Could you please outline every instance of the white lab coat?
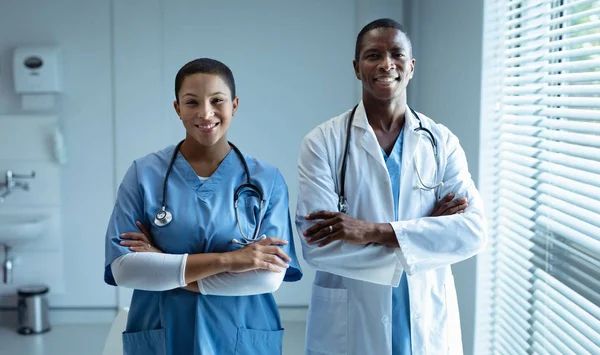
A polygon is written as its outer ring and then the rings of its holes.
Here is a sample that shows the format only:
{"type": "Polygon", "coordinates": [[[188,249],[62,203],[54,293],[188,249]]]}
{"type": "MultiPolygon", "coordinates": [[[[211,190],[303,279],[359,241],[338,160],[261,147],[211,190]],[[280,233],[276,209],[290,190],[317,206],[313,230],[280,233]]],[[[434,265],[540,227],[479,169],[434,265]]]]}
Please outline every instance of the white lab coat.
{"type": "MultiPolygon", "coordinates": [[[[407,272],[410,303],[412,354],[462,354],[460,323],[454,281],[450,265],[468,258],[483,250],[487,239],[481,198],[471,178],[464,152],[455,136],[445,127],[420,114],[422,124],[435,135],[438,146],[438,161],[436,165],[431,143],[424,135],[414,132],[419,122],[408,110],[405,123],[398,211],[399,222],[395,222],[393,197],[389,175],[376,137],[366,118],[362,101],[355,112],[349,151],[345,188],[348,201],[348,214],[364,221],[382,223],[391,222],[401,248],[378,245],[357,245],[339,240],[321,248],[308,244],[301,236],[304,259],[318,271],[313,286],[307,326],[306,354],[357,354],[391,355],[392,287],[398,286],[403,270],[407,272]],[[427,217],[432,211],[437,199],[451,192],[468,199],[469,205],[465,213],[440,217],[427,217]],[[424,183],[431,184],[435,179],[435,168],[439,169],[438,182],[443,179],[444,185],[432,191],[416,190],[415,157],[424,183]]],[[[306,214],[321,210],[337,211],[338,194],[347,123],[350,115],[349,111],[316,127],[303,140],[299,161],[299,188],[296,223],[300,234],[316,222],[303,219],[306,214]]]]}

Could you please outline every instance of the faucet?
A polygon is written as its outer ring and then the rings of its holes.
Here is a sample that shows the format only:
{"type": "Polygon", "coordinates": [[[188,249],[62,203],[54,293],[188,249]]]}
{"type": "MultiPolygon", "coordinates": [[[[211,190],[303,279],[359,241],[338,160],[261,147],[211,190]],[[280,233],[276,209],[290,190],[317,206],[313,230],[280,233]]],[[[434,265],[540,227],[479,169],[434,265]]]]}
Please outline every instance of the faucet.
{"type": "Polygon", "coordinates": [[[4,187],[5,191],[0,195],[0,203],[3,203],[6,197],[16,188],[20,188],[26,191],[28,191],[30,187],[28,182],[20,181],[15,179],[31,179],[35,177],[35,171],[32,171],[30,175],[19,174],[15,174],[11,169],[6,172],[6,179],[4,183],[0,185],[0,187],[4,187]]]}
{"type": "Polygon", "coordinates": [[[12,282],[12,276],[13,262],[11,257],[10,256],[10,252],[11,248],[7,245],[4,245],[4,249],[5,255],[3,263],[3,283],[6,284],[11,284],[12,282]]]}

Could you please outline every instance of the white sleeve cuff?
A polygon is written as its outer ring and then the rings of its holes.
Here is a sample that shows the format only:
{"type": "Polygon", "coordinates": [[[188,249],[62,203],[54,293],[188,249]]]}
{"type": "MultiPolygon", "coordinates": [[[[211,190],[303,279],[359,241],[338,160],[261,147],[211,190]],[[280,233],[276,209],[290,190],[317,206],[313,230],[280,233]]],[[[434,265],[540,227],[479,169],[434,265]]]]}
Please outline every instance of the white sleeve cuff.
{"type": "Polygon", "coordinates": [[[187,262],[188,254],[184,254],[183,257],[183,259],[180,264],[180,281],[179,281],[181,286],[179,287],[183,287],[187,285],[187,284],[185,281],[185,270],[187,262]]]}
{"type": "Polygon", "coordinates": [[[411,269],[410,265],[415,265],[411,261],[410,243],[407,242],[408,236],[405,232],[401,221],[399,222],[394,222],[390,223],[395,233],[398,242],[399,248],[395,248],[395,252],[403,268],[408,275],[412,275],[415,269],[411,269]]]}
{"type": "Polygon", "coordinates": [[[233,296],[242,296],[269,293],[275,292],[280,286],[283,281],[286,271],[284,268],[280,273],[264,270],[256,270],[240,273],[231,273],[227,272],[218,274],[202,279],[197,282],[201,294],[208,295],[233,296]]]}
{"type": "Polygon", "coordinates": [[[111,264],[112,273],[117,285],[129,288],[150,291],[163,291],[185,286],[185,267],[187,259],[187,254],[180,254],[182,255],[147,252],[136,252],[123,255],[114,260],[111,264]]]}

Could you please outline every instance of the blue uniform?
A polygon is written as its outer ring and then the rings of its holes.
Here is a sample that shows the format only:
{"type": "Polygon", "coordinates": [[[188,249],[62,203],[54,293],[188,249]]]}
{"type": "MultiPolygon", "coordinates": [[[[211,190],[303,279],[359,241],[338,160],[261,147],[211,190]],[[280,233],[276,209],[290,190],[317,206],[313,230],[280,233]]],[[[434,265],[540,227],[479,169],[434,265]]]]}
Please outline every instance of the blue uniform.
{"type": "MultiPolygon", "coordinates": [[[[399,286],[392,289],[392,354],[397,355],[408,355],[412,353],[411,348],[410,315],[408,286],[406,274],[404,271],[399,286]]],[[[394,205],[394,215],[397,221],[398,211],[398,203],[402,160],[403,128],[400,133],[389,157],[382,148],[382,152],[387,168],[392,186],[394,205]]]]}
{"type": "MultiPolygon", "coordinates": [[[[128,248],[119,245],[121,233],[138,231],[134,221],[140,221],[149,228],[154,243],[162,252],[174,254],[222,253],[242,248],[231,242],[233,238],[242,240],[237,226],[233,202],[235,189],[246,181],[243,165],[235,151],[231,150],[210,178],[202,183],[184,157],[179,152],[168,180],[166,207],[173,215],[173,221],[165,227],[154,226],[155,213],[161,208],[164,177],[175,146],[170,147],[136,160],[128,170],[119,188],[115,207],[109,223],[106,237],[105,282],[115,285],[110,265],[119,256],[131,252],[128,248]]],[[[283,331],[277,307],[272,294],[245,296],[220,296],[204,295],[180,289],[159,292],[134,290],[126,330],[123,335],[125,355],[234,354],[281,354],[283,331]]],[[[303,276],[295,254],[288,202],[288,189],[278,169],[251,157],[245,156],[253,183],[259,186],[264,194],[263,221],[259,233],[288,240],[289,244],[282,247],[292,260],[283,281],[297,281],[303,276]]],[[[246,235],[252,237],[259,208],[258,199],[246,193],[240,197],[240,219],[246,235]]]]}

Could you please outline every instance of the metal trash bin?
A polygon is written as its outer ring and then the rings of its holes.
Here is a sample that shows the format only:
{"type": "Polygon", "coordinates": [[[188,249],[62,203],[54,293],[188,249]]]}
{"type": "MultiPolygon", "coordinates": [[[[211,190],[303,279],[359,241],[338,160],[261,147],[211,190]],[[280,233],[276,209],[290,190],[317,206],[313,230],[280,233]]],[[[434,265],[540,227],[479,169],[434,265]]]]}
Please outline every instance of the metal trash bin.
{"type": "Polygon", "coordinates": [[[49,317],[49,313],[47,295],[50,289],[46,286],[40,285],[34,285],[23,287],[18,289],[18,320],[19,326],[18,333],[25,335],[45,333],[50,330],[49,317]]]}

